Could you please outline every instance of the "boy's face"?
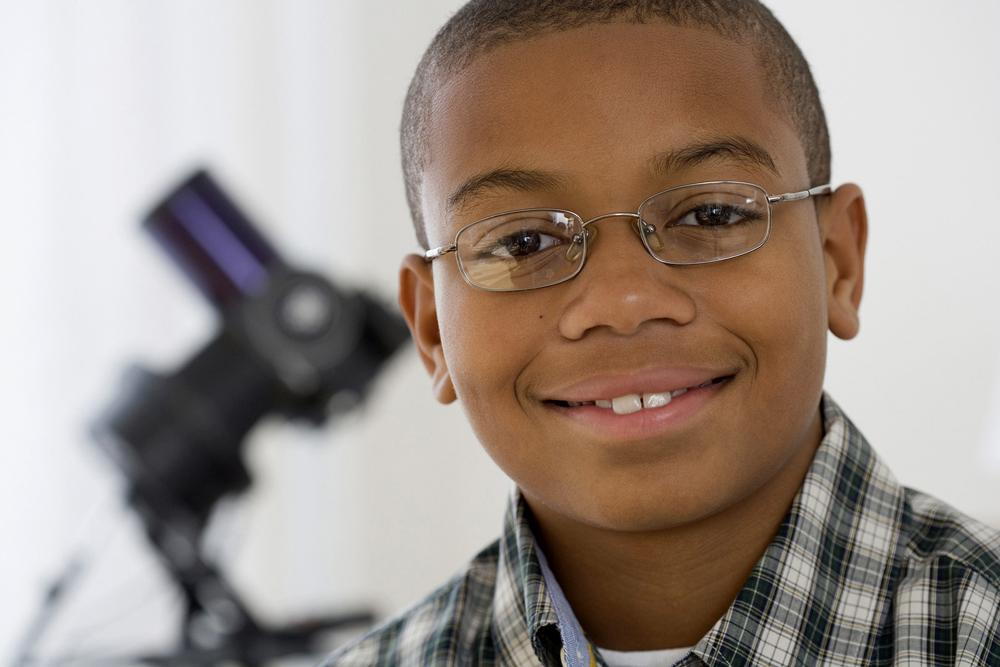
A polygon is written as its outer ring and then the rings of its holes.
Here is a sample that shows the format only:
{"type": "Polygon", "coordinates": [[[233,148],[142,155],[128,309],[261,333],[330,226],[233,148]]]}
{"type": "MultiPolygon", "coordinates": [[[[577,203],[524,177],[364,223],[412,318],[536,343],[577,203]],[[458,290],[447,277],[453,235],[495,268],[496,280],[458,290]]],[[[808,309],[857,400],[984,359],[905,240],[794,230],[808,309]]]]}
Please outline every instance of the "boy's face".
{"type": "MultiPolygon", "coordinates": [[[[827,328],[847,339],[856,333],[865,229],[863,200],[856,186],[845,186],[825,201],[788,202],[773,206],[770,239],[754,253],[718,263],[686,267],[661,265],[648,255],[627,217],[602,219],[582,273],[567,283],[530,291],[494,294],[471,287],[461,277],[453,253],[426,266],[415,254],[402,266],[400,301],[440,401],[460,400],[482,445],[532,502],[570,519],[619,531],[667,528],[709,516],[764,490],[812,452],[822,431],[818,406],[824,377],[827,328]],[[732,379],[698,398],[656,427],[597,425],[553,404],[579,382],[646,372],[671,374],[675,369],[732,379]]],[[[566,208],[586,219],[603,213],[633,211],[649,195],[675,185],[721,179],[755,182],[774,194],[810,188],[801,141],[777,101],[768,97],[761,73],[749,47],[725,40],[708,31],[657,24],[611,24],[585,27],[499,47],[444,84],[436,95],[422,195],[430,246],[449,244],[461,226],[496,212],[529,207],[566,208]],[[564,184],[525,192],[503,187],[486,191],[458,212],[446,213],[447,197],[471,177],[502,167],[558,172],[564,184]],[[776,171],[734,156],[718,155],[667,173],[655,173],[648,164],[652,156],[724,138],[754,142],[772,157],[776,171]]]]}

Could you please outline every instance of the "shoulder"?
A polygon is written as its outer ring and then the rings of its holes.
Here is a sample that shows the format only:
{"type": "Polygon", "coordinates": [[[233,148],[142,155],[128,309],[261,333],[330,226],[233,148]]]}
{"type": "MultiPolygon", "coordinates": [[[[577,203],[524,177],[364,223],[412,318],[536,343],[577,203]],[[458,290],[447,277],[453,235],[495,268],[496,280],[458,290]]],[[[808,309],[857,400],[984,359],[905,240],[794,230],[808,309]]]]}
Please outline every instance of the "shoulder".
{"type": "Polygon", "coordinates": [[[942,563],[951,563],[962,572],[980,577],[985,585],[1000,589],[1000,530],[992,528],[966,515],[939,499],[912,489],[905,488],[906,512],[904,518],[906,560],[918,570],[942,563]]]}
{"type": "Polygon", "coordinates": [[[905,489],[903,562],[895,595],[895,627],[898,646],[920,647],[921,654],[964,664],[997,664],[1000,660],[1000,532],[960,512],[943,501],[911,489],[905,489]]]}
{"type": "Polygon", "coordinates": [[[336,650],[322,663],[323,667],[342,667],[450,664],[458,660],[459,656],[479,655],[487,663],[492,653],[491,637],[492,606],[496,577],[499,541],[495,541],[477,554],[463,570],[408,609],[390,618],[360,638],[336,650]]]}

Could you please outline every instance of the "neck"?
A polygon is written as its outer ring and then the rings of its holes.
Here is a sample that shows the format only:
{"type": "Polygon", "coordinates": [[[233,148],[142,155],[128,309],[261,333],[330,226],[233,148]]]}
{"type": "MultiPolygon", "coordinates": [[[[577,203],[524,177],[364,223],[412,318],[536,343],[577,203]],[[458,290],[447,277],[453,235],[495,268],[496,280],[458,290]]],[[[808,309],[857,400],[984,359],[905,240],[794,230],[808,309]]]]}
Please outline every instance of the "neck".
{"type": "Polygon", "coordinates": [[[822,437],[822,420],[818,412],[802,447],[768,483],[738,503],[699,521],[659,531],[637,532],[616,531],[583,524],[553,512],[524,494],[533,515],[533,530],[564,593],[589,640],[604,648],[627,651],[690,647],[697,643],[727,610],[775,534],[803,480],[822,437]]]}

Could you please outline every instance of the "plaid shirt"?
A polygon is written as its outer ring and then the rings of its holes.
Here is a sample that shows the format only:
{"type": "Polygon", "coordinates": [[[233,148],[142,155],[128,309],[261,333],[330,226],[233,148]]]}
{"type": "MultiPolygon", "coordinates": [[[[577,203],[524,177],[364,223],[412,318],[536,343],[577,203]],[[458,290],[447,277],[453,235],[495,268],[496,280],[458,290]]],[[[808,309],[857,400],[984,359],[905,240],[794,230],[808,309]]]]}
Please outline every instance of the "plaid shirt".
{"type": "MultiPolygon", "coordinates": [[[[822,402],[825,435],[790,510],[734,602],[679,665],[976,665],[1000,665],[1000,534],[931,497],[899,485],[863,436],[825,392],[822,402]]],[[[561,626],[538,559],[538,550],[526,517],[528,508],[515,487],[506,513],[502,536],[476,556],[464,570],[415,606],[330,656],[324,665],[566,665],[561,626]]],[[[583,641],[595,660],[603,664],[597,651],[583,641]]]]}

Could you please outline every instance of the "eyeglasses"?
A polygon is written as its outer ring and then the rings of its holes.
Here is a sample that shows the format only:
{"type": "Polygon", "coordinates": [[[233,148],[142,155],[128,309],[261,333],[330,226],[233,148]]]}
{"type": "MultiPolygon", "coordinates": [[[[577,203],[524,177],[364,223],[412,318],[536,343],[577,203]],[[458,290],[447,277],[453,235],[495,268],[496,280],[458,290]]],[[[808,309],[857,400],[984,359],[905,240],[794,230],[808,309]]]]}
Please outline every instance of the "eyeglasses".
{"type": "Polygon", "coordinates": [[[611,217],[629,217],[646,250],[658,262],[670,265],[693,265],[717,262],[741,256],[760,248],[769,237],[772,204],[831,194],[831,186],[827,184],[796,192],[770,196],[760,185],[735,181],[711,181],[677,186],[654,194],[640,204],[636,213],[620,212],[604,214],[585,221],[578,214],[564,209],[528,208],[499,213],[468,224],[459,229],[452,244],[434,248],[423,253],[427,262],[455,251],[461,275],[472,287],[499,292],[529,290],[555,285],[574,278],[583,269],[589,244],[595,239],[597,230],[593,223],[611,217]]]}

